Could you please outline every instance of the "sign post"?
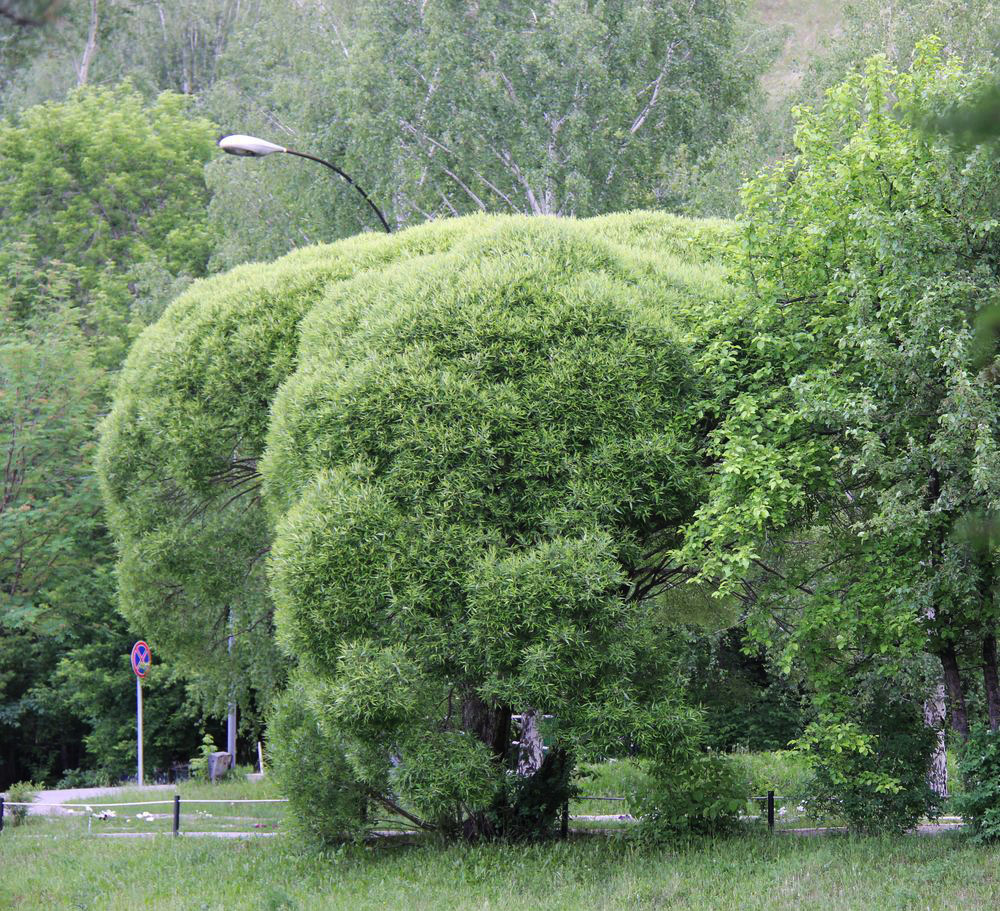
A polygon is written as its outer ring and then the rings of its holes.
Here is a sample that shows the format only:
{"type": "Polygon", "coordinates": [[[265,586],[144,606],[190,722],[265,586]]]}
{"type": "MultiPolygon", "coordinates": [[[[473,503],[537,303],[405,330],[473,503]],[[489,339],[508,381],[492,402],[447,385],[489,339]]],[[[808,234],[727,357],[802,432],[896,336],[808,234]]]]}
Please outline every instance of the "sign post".
{"type": "Polygon", "coordinates": [[[140,640],[134,644],[131,653],[131,664],[136,677],[137,733],[137,780],[138,786],[142,787],[144,778],[143,759],[143,722],[142,699],[142,680],[147,674],[151,661],[151,652],[146,642],[140,640]]]}

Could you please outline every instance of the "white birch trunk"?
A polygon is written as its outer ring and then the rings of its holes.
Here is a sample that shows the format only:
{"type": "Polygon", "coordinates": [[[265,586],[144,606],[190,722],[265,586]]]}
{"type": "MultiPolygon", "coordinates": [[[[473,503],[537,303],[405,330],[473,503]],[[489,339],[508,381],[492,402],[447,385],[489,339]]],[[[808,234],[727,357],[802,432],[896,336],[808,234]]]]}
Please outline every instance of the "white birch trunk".
{"type": "Polygon", "coordinates": [[[535,709],[528,709],[521,716],[521,724],[517,772],[519,776],[528,777],[536,773],[541,765],[544,753],[543,743],[539,725],[540,717],[535,709]]]}
{"type": "Polygon", "coordinates": [[[86,85],[89,78],[89,70],[97,48],[97,37],[99,21],[98,16],[98,0],[91,0],[90,7],[90,20],[87,40],[78,70],[78,86],[86,85]]]}
{"type": "Polygon", "coordinates": [[[936,742],[928,772],[928,785],[934,793],[943,798],[948,797],[948,779],[945,734],[945,688],[943,682],[939,682],[925,701],[923,707],[925,724],[936,732],[936,742]]]}

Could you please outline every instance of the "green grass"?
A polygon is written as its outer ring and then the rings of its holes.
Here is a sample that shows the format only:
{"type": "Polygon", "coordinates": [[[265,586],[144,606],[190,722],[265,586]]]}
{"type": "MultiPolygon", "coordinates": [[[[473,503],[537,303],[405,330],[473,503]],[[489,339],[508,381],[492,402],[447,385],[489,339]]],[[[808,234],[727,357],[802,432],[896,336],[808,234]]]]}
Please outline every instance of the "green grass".
{"type": "Polygon", "coordinates": [[[230,909],[349,909],[353,911],[394,908],[410,911],[461,909],[679,909],[710,909],[714,911],[888,909],[988,909],[1000,904],[999,849],[977,848],[958,837],[876,839],[767,837],[754,836],[658,851],[637,851],[619,839],[600,837],[563,843],[528,846],[439,846],[351,848],[325,855],[298,854],[285,837],[247,842],[194,839],[114,840],[80,837],[38,838],[26,827],[0,833],[0,908],[21,911],[37,909],[105,909],[138,908],[171,911],[230,909]]]}
{"type": "Polygon", "coordinates": [[[608,815],[633,813],[636,808],[631,797],[647,788],[651,779],[636,760],[624,759],[605,763],[582,763],[577,773],[576,782],[581,795],[606,797],[611,796],[622,796],[626,798],[623,802],[613,802],[579,799],[573,799],[570,803],[570,815],[608,815]]]}

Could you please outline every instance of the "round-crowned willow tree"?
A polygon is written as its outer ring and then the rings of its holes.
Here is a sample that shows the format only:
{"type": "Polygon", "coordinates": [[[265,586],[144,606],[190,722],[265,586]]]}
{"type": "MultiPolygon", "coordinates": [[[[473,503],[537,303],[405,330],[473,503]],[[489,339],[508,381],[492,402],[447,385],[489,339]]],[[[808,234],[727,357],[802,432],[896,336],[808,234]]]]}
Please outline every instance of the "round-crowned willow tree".
{"type": "Polygon", "coordinates": [[[98,468],[109,521],[119,550],[118,577],[121,609],[160,654],[169,654],[202,691],[203,701],[221,714],[230,698],[267,700],[284,679],[288,665],[274,646],[272,605],[264,569],[272,535],[260,498],[259,460],[262,455],[273,395],[295,367],[299,321],[332,284],[392,260],[445,248],[458,229],[444,224],[405,239],[359,237],[330,248],[306,249],[268,266],[248,266],[193,284],[135,344],[120,376],[111,413],[103,425],[98,468]],[[234,634],[234,650],[228,651],[228,634],[234,634]]]}
{"type": "MultiPolygon", "coordinates": [[[[255,556],[268,550],[279,643],[301,665],[274,728],[342,756],[363,796],[406,814],[415,825],[454,835],[524,837],[551,832],[578,754],[639,748],[664,771],[689,770],[688,780],[718,780],[700,758],[700,713],[684,704],[653,616],[656,597],[687,576],[669,557],[702,494],[701,439],[711,396],[699,380],[690,342],[726,292],[722,268],[705,262],[726,247],[726,228],[637,214],[579,223],[549,219],[465,219],[304,251],[267,268],[249,267],[198,286],[177,302],[134,350],[105,439],[102,469],[120,535],[125,609],[144,613],[170,642],[198,632],[199,621],[178,624],[178,606],[203,623],[250,588],[263,601],[255,556]],[[159,582],[180,586],[172,611],[156,610],[159,582]],[[544,758],[529,733],[548,715],[544,758]],[[187,557],[168,543],[176,534],[196,551],[187,557]]],[[[729,809],[723,788],[685,811],[686,826],[729,809]]]]}

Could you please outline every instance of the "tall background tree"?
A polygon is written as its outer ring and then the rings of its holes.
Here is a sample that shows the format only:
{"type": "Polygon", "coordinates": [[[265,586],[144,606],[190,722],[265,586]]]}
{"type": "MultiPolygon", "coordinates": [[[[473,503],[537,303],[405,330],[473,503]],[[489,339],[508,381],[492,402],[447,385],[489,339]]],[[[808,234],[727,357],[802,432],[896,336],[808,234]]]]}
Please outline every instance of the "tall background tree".
{"type": "MultiPolygon", "coordinates": [[[[953,730],[963,739],[969,732],[969,681],[963,665],[981,669],[984,719],[995,729],[1000,722],[997,681],[995,550],[975,541],[975,525],[996,498],[998,415],[992,359],[984,363],[974,343],[977,314],[997,302],[997,161],[987,148],[961,149],[923,128],[929,118],[977,91],[987,76],[943,58],[938,41],[920,43],[911,70],[901,73],[880,57],[830,92],[820,112],[801,111],[796,138],[798,154],[753,181],[746,190],[745,302],[722,349],[733,402],[713,441],[719,465],[710,502],[691,529],[688,556],[727,589],[741,591],[751,604],[754,632],[810,674],[818,713],[809,741],[833,763],[846,724],[859,734],[850,751],[863,758],[888,731],[880,714],[887,700],[916,720],[920,701],[944,676],[953,730]]],[[[889,795],[892,784],[868,780],[889,795]]]]}
{"type": "MultiPolygon", "coordinates": [[[[527,2],[464,4],[396,0],[353,4],[348,17],[323,4],[309,8],[319,27],[304,37],[298,15],[277,4],[268,30],[243,31],[232,41],[210,101],[220,123],[238,111],[249,127],[276,133],[286,145],[301,143],[339,162],[378,199],[398,228],[435,217],[477,212],[580,215],[678,203],[660,175],[681,146],[695,159],[727,138],[733,120],[761,98],[757,79],[770,62],[769,46],[755,47],[745,3],[679,0],[592,4],[569,0],[537,6],[527,2]],[[248,55],[268,61],[266,71],[249,72],[241,63],[248,55]],[[305,79],[314,86],[308,98],[291,90],[305,79]]],[[[371,228],[369,215],[350,198],[350,188],[329,187],[325,174],[306,178],[299,168],[268,176],[269,191],[222,163],[211,169],[216,211],[243,224],[221,253],[227,263],[258,254],[261,232],[253,228],[263,209],[301,207],[305,187],[330,200],[294,222],[313,240],[371,228]]],[[[276,237],[264,252],[271,255],[289,240],[276,237]]]]}
{"type": "MultiPolygon", "coordinates": [[[[202,166],[213,150],[211,124],[188,116],[186,99],[168,93],[149,105],[131,89],[80,89],[64,102],[47,104],[0,123],[0,412],[4,468],[0,525],[0,627],[4,632],[0,669],[0,711],[4,748],[0,781],[48,777],[79,766],[101,766],[110,776],[128,772],[130,750],[127,663],[129,629],[115,610],[114,547],[107,532],[93,464],[97,420],[107,406],[112,377],[132,339],[178,289],[203,272],[212,247],[202,166]],[[102,725],[106,734],[89,740],[102,725]]],[[[162,715],[165,726],[185,697],[161,672],[152,683],[169,697],[171,709],[162,715]]],[[[186,748],[183,735],[175,745],[150,750],[150,760],[163,763],[186,748]]]]}

